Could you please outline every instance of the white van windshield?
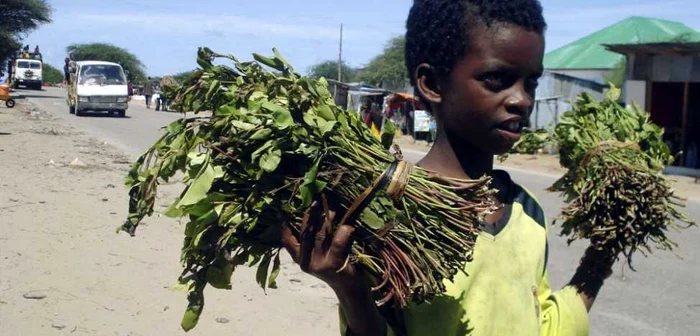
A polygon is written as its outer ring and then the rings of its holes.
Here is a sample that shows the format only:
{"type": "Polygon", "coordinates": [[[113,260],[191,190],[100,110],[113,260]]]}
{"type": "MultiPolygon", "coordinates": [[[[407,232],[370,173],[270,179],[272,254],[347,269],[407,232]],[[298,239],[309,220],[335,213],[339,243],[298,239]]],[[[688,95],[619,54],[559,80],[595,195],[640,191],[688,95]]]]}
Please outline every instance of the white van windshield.
{"type": "Polygon", "coordinates": [[[41,69],[41,63],[37,62],[23,61],[18,61],[17,64],[17,68],[22,69],[33,69],[37,70],[41,69]]]}
{"type": "Polygon", "coordinates": [[[80,69],[79,78],[80,76],[79,84],[84,85],[122,85],[126,83],[121,67],[114,65],[109,65],[100,64],[96,65],[83,65],[80,69]]]}

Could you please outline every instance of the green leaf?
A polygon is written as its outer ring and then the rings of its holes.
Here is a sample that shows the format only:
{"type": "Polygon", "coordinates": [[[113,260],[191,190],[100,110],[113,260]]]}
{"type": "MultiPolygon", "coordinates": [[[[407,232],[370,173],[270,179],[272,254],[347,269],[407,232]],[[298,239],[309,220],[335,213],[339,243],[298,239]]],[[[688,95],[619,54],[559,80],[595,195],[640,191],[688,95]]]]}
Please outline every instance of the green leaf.
{"type": "Polygon", "coordinates": [[[174,121],[168,125],[166,129],[169,133],[174,134],[181,132],[185,127],[184,119],[179,119],[175,121],[174,121]]]}
{"type": "Polygon", "coordinates": [[[291,113],[288,109],[273,103],[269,102],[264,102],[262,105],[263,108],[273,113],[273,117],[275,121],[275,125],[280,129],[284,129],[293,125],[294,123],[291,113]]]}
{"type": "Polygon", "coordinates": [[[256,53],[252,53],[255,60],[267,66],[279,71],[284,71],[285,69],[284,64],[271,58],[266,57],[256,53]]]}
{"type": "Polygon", "coordinates": [[[256,280],[263,290],[266,290],[267,286],[268,272],[272,255],[269,251],[263,256],[256,273],[256,280]]]}
{"type": "Polygon", "coordinates": [[[279,149],[275,149],[266,153],[261,157],[260,164],[261,168],[265,171],[269,173],[275,171],[279,165],[281,160],[281,152],[279,149]]]}
{"type": "Polygon", "coordinates": [[[373,229],[376,230],[382,229],[385,225],[384,221],[374,212],[367,208],[362,213],[360,217],[361,222],[362,222],[373,229]]]}
{"type": "Polygon", "coordinates": [[[251,154],[251,157],[254,162],[263,152],[264,152],[273,147],[276,143],[274,140],[269,140],[255,151],[251,154]]]}
{"type": "Polygon", "coordinates": [[[270,288],[277,289],[277,285],[276,280],[279,275],[281,267],[279,266],[281,265],[280,258],[280,252],[278,251],[275,256],[271,273],[269,277],[269,283],[268,287],[270,288]]]}
{"type": "Polygon", "coordinates": [[[208,192],[210,189],[214,180],[215,172],[212,166],[207,163],[204,168],[200,170],[200,173],[190,185],[182,198],[179,203],[179,206],[184,206],[191,205],[195,204],[206,197],[208,192]]]}
{"type": "MultiPolygon", "coordinates": [[[[282,56],[276,48],[273,48],[273,53],[275,57],[278,61],[282,63],[283,66],[287,68],[291,71],[293,71],[293,69],[289,62],[282,56]]],[[[283,69],[279,69],[277,70],[284,71],[284,69],[283,69]]]]}
{"type": "Polygon", "coordinates": [[[300,188],[300,192],[302,200],[302,208],[305,209],[309,207],[313,201],[313,198],[318,194],[326,187],[326,183],[321,181],[316,180],[317,176],[321,158],[319,156],[309,171],[305,174],[304,181],[300,188]]]}
{"type": "Polygon", "coordinates": [[[185,313],[182,319],[181,324],[182,329],[187,332],[193,329],[198,323],[201,313],[201,309],[197,310],[199,309],[188,308],[185,313]]]}
{"type": "Polygon", "coordinates": [[[327,121],[334,121],[337,119],[336,118],[329,105],[321,105],[316,108],[316,114],[322,118],[327,121]]]}
{"type": "Polygon", "coordinates": [[[207,271],[206,278],[207,282],[213,287],[219,289],[232,289],[231,278],[232,274],[234,270],[234,266],[227,262],[223,265],[219,266],[211,266],[207,271]]]}
{"type": "Polygon", "coordinates": [[[171,218],[181,218],[184,214],[183,210],[182,209],[178,207],[178,202],[176,202],[172,204],[163,212],[164,217],[165,216],[171,218]]]}
{"type": "Polygon", "coordinates": [[[211,99],[214,94],[220,89],[220,82],[217,80],[212,80],[212,81],[210,84],[209,89],[206,94],[204,98],[208,100],[211,99]]]}
{"type": "Polygon", "coordinates": [[[264,128],[255,132],[250,138],[252,140],[256,140],[265,139],[269,137],[272,133],[272,130],[268,128],[264,128]]]}
{"type": "Polygon", "coordinates": [[[323,124],[320,129],[322,135],[325,136],[334,129],[334,127],[338,124],[337,121],[329,121],[324,124],[323,124]]]}

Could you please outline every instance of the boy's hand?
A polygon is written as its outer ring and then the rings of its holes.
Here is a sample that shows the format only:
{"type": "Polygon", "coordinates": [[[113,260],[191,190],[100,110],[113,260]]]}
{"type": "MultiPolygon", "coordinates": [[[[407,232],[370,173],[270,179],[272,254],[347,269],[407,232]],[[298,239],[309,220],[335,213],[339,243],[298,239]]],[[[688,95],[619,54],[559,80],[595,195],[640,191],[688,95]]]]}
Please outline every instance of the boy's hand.
{"type": "Polygon", "coordinates": [[[569,284],[577,288],[583,301],[589,312],[604,281],[612,275],[612,267],[616,257],[605,251],[598,251],[591,244],[587,249],[575,274],[569,284]]]}
{"type": "Polygon", "coordinates": [[[331,210],[324,196],[320,205],[317,201],[306,211],[298,237],[290,225],[283,225],[282,244],[296,262],[301,266],[302,270],[324,281],[335,291],[348,326],[347,335],[386,336],[386,322],[379,313],[368,284],[357,268],[350,264],[349,259],[352,243],[352,235],[355,229],[352,225],[342,225],[333,232],[332,225],[336,212],[331,210]]]}
{"type": "Polygon", "coordinates": [[[303,271],[316,277],[325,282],[336,291],[342,291],[358,283],[359,277],[357,270],[349,261],[349,256],[352,244],[352,235],[355,228],[349,225],[342,225],[333,234],[332,225],[336,212],[331,210],[325,198],[323,198],[322,203],[316,202],[305,212],[298,239],[290,225],[283,225],[282,244],[292,257],[294,261],[300,265],[303,271]]]}

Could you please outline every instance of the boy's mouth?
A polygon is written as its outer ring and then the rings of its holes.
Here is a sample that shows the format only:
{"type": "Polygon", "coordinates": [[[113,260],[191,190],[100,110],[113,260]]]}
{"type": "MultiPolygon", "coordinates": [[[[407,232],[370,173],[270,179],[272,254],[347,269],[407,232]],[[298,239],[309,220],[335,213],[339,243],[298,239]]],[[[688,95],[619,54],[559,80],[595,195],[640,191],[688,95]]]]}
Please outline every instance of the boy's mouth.
{"type": "Polygon", "coordinates": [[[511,119],[500,124],[496,127],[499,132],[503,137],[512,142],[518,141],[521,135],[522,130],[524,126],[523,120],[517,119],[511,119]]]}
{"type": "Polygon", "coordinates": [[[509,120],[504,122],[498,125],[497,128],[501,130],[513,133],[521,133],[522,129],[523,129],[524,125],[523,121],[520,119],[511,119],[509,120]]]}

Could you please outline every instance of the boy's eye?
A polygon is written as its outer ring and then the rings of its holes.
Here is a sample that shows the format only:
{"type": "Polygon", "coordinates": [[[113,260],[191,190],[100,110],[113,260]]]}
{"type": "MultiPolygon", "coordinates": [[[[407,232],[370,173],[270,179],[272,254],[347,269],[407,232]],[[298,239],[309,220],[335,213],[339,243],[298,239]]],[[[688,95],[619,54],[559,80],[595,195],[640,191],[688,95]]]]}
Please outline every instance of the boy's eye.
{"type": "Polygon", "coordinates": [[[535,91],[539,85],[539,83],[538,78],[532,78],[534,79],[529,79],[527,82],[527,87],[528,91],[535,91]]]}
{"type": "Polygon", "coordinates": [[[508,87],[507,78],[504,74],[499,73],[487,73],[482,76],[481,79],[490,90],[499,91],[504,89],[508,87]]]}

